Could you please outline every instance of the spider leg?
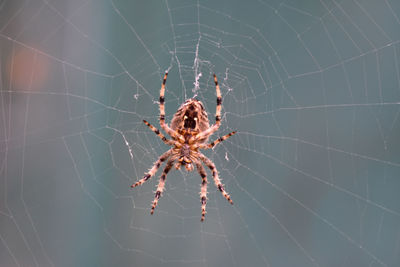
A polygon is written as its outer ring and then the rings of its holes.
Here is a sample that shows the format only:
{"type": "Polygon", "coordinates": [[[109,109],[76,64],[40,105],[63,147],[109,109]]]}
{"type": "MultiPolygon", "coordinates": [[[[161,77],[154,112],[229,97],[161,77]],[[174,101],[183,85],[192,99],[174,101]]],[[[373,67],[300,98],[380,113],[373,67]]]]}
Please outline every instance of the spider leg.
{"type": "Polygon", "coordinates": [[[168,126],[169,125],[165,123],[165,96],[164,98],[165,92],[165,86],[168,74],[168,72],[165,72],[164,78],[161,86],[160,93],[159,101],[160,117],[160,125],[163,130],[174,139],[179,140],[177,139],[182,139],[183,142],[185,140],[175,131],[168,126]]]}
{"type": "Polygon", "coordinates": [[[160,131],[148,122],[145,120],[142,121],[158,136],[165,144],[172,145],[176,144],[175,143],[175,141],[167,139],[160,131]]]}
{"type": "Polygon", "coordinates": [[[155,213],[154,212],[154,210],[157,205],[159,199],[163,191],[164,190],[166,177],[168,173],[173,165],[174,160],[170,159],[167,163],[160,178],[155,195],[155,197],[152,204],[151,210],[151,214],[155,213]]]}
{"type": "Polygon", "coordinates": [[[215,165],[211,160],[201,153],[199,152],[198,154],[200,159],[201,159],[212,172],[213,178],[214,178],[214,182],[216,186],[225,198],[232,204],[233,204],[233,202],[230,197],[228,193],[225,191],[224,187],[219,178],[218,172],[215,165]]]}
{"type": "Polygon", "coordinates": [[[201,204],[202,204],[201,208],[202,210],[201,221],[204,221],[205,216],[206,212],[207,193],[207,177],[206,172],[203,166],[200,162],[199,163],[197,160],[196,165],[198,172],[202,178],[201,189],[200,194],[201,204]]]}
{"type": "Polygon", "coordinates": [[[222,98],[220,89],[216,75],[214,73],[214,83],[215,81],[217,99],[216,112],[215,120],[216,120],[215,124],[206,130],[202,132],[201,132],[196,136],[196,140],[200,140],[211,135],[215,132],[217,131],[220,126],[221,122],[221,114],[222,98]]]}
{"type": "Polygon", "coordinates": [[[219,138],[211,143],[207,144],[201,144],[196,147],[203,149],[208,149],[212,148],[219,143],[227,139],[236,133],[236,131],[234,131],[226,135],[219,138]]]}
{"type": "Polygon", "coordinates": [[[133,188],[142,184],[151,178],[157,171],[163,162],[171,155],[172,151],[172,149],[170,149],[159,157],[159,159],[154,163],[152,168],[150,169],[148,173],[145,174],[143,178],[138,181],[134,184],[131,185],[131,188],[133,188]]]}

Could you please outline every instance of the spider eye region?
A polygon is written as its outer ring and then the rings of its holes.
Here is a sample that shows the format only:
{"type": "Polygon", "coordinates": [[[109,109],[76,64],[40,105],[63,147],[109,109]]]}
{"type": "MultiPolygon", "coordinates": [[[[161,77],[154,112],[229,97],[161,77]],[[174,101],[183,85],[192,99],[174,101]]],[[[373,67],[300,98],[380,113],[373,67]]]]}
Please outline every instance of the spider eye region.
{"type": "Polygon", "coordinates": [[[197,111],[191,109],[187,109],[184,116],[184,128],[189,129],[195,129],[196,127],[196,123],[198,119],[197,116],[198,115],[197,111]]]}

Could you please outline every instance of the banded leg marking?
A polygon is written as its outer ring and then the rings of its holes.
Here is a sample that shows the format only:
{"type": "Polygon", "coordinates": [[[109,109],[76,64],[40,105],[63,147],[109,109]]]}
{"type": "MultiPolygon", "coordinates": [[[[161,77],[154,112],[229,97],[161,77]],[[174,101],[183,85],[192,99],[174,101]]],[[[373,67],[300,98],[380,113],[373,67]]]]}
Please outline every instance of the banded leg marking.
{"type": "Polygon", "coordinates": [[[221,94],[220,89],[216,75],[214,73],[214,80],[216,88],[217,99],[216,114],[216,124],[220,125],[221,115],[222,97],[221,94]]]}
{"type": "Polygon", "coordinates": [[[152,177],[157,171],[160,167],[162,163],[163,162],[171,155],[172,151],[171,149],[169,150],[160,156],[160,157],[153,165],[149,172],[145,174],[143,178],[138,181],[134,184],[131,185],[131,188],[137,187],[137,186],[141,185],[152,177]]]}
{"type": "Polygon", "coordinates": [[[214,182],[216,186],[225,198],[232,204],[233,204],[233,201],[231,199],[229,194],[225,191],[224,187],[219,178],[219,175],[214,163],[209,159],[201,153],[199,153],[199,156],[200,158],[207,166],[212,171],[213,179],[214,177],[214,182]]]}
{"type": "Polygon", "coordinates": [[[159,137],[164,143],[169,145],[173,145],[175,142],[166,138],[160,131],[148,122],[145,120],[142,121],[159,137]]]}
{"type": "Polygon", "coordinates": [[[196,165],[198,172],[202,178],[201,189],[200,194],[201,208],[202,212],[201,217],[201,221],[204,221],[206,212],[207,193],[207,185],[208,181],[207,180],[207,176],[204,168],[201,164],[200,162],[196,164],[196,165]]]}
{"type": "Polygon", "coordinates": [[[165,122],[165,103],[164,105],[165,99],[164,97],[165,93],[165,86],[168,74],[168,72],[166,72],[164,76],[164,78],[161,86],[160,93],[159,101],[160,105],[160,123],[161,125],[161,121],[165,122]]]}
{"type": "Polygon", "coordinates": [[[196,140],[200,140],[207,136],[213,135],[212,134],[216,131],[217,131],[220,126],[221,122],[221,114],[222,98],[220,89],[217,78],[215,74],[213,74],[216,88],[217,101],[216,110],[215,120],[216,120],[215,124],[213,125],[208,129],[202,132],[197,135],[196,140]]]}
{"type": "Polygon", "coordinates": [[[160,93],[159,101],[160,117],[160,125],[163,130],[174,139],[182,139],[183,142],[185,140],[177,133],[168,126],[165,122],[165,86],[168,74],[168,72],[166,72],[161,86],[160,93]]]}
{"type": "Polygon", "coordinates": [[[165,183],[166,177],[168,173],[173,165],[173,161],[171,160],[169,160],[166,165],[160,178],[155,195],[155,197],[152,204],[151,210],[151,214],[155,213],[154,212],[154,210],[158,203],[159,198],[160,198],[165,186],[165,183]]]}
{"type": "Polygon", "coordinates": [[[219,138],[211,143],[207,144],[201,144],[197,147],[203,149],[208,149],[212,148],[218,144],[219,143],[227,139],[236,133],[236,131],[235,131],[233,132],[232,132],[226,135],[219,138]]]}

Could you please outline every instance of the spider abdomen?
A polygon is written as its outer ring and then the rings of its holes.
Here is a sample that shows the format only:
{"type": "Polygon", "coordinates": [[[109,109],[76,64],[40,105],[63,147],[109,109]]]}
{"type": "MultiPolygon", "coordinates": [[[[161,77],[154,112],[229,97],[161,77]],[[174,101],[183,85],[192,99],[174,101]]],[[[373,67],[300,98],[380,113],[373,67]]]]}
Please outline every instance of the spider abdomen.
{"type": "Polygon", "coordinates": [[[210,127],[208,117],[203,105],[202,102],[194,98],[186,100],[179,108],[173,117],[171,123],[171,128],[175,130],[189,130],[193,131],[200,132],[204,131],[210,127]]]}

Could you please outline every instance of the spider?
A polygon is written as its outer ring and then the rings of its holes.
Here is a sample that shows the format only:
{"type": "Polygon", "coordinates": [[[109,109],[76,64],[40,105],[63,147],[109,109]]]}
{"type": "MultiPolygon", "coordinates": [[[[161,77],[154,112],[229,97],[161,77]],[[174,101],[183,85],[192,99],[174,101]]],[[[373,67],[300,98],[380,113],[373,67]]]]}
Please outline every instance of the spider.
{"type": "Polygon", "coordinates": [[[210,143],[207,143],[209,137],[220,128],[222,98],[216,75],[214,73],[214,80],[216,88],[217,101],[216,110],[215,124],[210,127],[208,117],[202,102],[194,98],[189,99],[184,102],[173,116],[170,127],[165,122],[165,107],[164,102],[165,86],[167,78],[168,72],[166,72],[161,86],[159,102],[160,116],[160,126],[173,140],[168,139],[155,127],[145,120],[142,121],[166,144],[173,147],[162,154],[149,171],[145,173],[144,177],[131,186],[132,188],[141,185],[155,175],[163,162],[167,161],[166,165],[161,175],[152,205],[151,210],[151,214],[153,214],[159,199],[164,189],[166,177],[171,168],[175,165],[175,169],[180,169],[183,165],[189,171],[193,171],[195,165],[199,174],[202,179],[200,195],[200,199],[202,207],[201,221],[204,221],[206,211],[207,191],[207,175],[202,163],[203,163],[211,170],[215,185],[225,198],[232,204],[234,204],[220,180],[215,164],[208,158],[199,151],[199,149],[209,149],[228,138],[236,133],[236,130],[210,143]]]}

